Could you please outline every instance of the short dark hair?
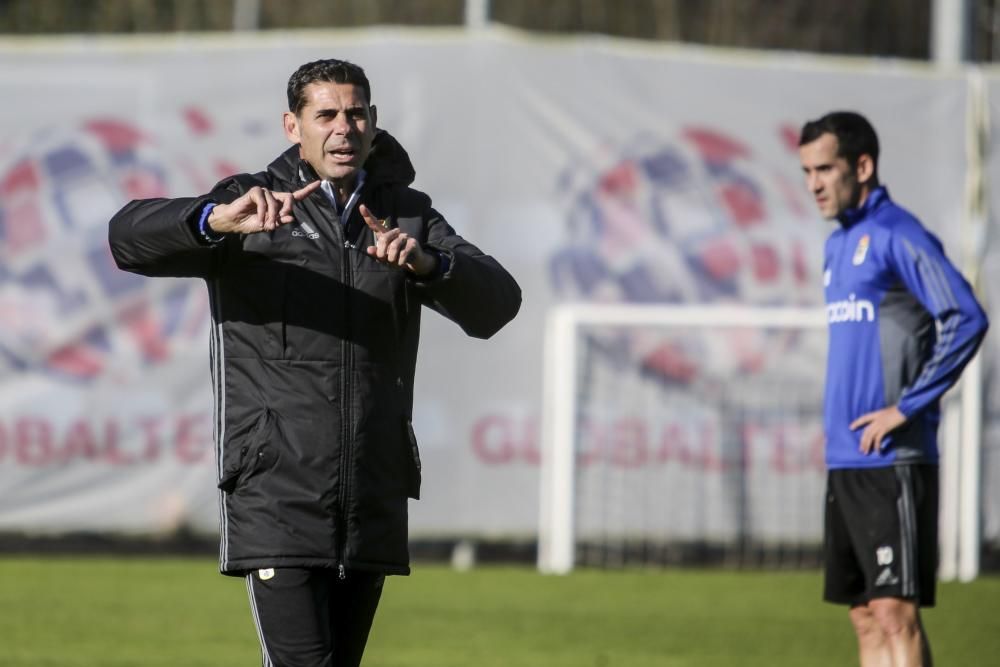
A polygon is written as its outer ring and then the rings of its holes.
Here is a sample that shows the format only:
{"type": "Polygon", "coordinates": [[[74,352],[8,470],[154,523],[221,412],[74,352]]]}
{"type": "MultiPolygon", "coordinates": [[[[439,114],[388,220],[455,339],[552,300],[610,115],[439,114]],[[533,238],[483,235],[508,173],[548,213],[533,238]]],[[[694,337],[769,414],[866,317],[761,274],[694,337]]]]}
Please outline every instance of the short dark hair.
{"type": "Polygon", "coordinates": [[[298,115],[305,103],[305,88],[310,84],[316,82],[328,82],[357,85],[363,89],[367,103],[371,105],[371,91],[369,82],[363,69],[359,66],[345,60],[331,59],[323,59],[301,65],[291,76],[288,81],[287,90],[288,107],[290,111],[298,115]]]}
{"type": "Polygon", "coordinates": [[[859,157],[863,154],[871,156],[876,172],[879,155],[879,143],[877,135],[873,127],[865,117],[858,113],[850,111],[836,111],[827,114],[818,119],[806,122],[802,128],[799,144],[801,146],[811,143],[827,132],[836,136],[838,144],[838,156],[846,159],[851,168],[856,168],[859,157]]]}

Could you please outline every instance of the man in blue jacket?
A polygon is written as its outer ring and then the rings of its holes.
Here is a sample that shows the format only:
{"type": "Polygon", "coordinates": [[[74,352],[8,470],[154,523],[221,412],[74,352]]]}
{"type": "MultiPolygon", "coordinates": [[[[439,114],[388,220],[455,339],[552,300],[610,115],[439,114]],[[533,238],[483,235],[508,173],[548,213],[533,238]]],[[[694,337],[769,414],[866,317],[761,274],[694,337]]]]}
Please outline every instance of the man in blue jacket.
{"type": "Polygon", "coordinates": [[[877,178],[879,146],[875,130],[863,116],[852,112],[834,112],[805,124],[800,135],[800,158],[806,181],[822,215],[839,223],[825,245],[824,284],[829,326],[829,344],[824,411],[828,475],[825,527],[825,600],[849,606],[862,667],[931,665],[929,645],[920,620],[919,607],[934,605],[937,561],[938,466],[937,435],[940,399],[978,349],[987,329],[987,319],[970,286],[945,255],[941,244],[913,215],[895,204],[877,178]]]}

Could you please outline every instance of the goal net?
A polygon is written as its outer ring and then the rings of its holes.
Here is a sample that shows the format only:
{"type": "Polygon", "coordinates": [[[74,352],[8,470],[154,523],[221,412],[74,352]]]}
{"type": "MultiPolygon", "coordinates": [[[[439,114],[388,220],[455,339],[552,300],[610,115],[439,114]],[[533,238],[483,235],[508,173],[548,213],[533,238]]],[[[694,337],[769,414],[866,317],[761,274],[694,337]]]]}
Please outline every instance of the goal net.
{"type": "Polygon", "coordinates": [[[575,305],[556,308],[547,328],[539,563],[543,571],[565,572],[577,565],[612,567],[657,564],[709,564],[797,566],[817,563],[822,536],[825,472],[823,460],[822,393],[826,346],[825,316],[821,309],[610,305],[575,305]]]}
{"type": "MultiPolygon", "coordinates": [[[[543,572],[566,573],[576,566],[613,567],[679,564],[792,567],[820,565],[825,477],[822,407],[826,354],[826,316],[822,308],[572,304],[554,308],[546,327],[538,565],[543,572]]],[[[945,396],[939,437],[941,453],[940,578],[970,580],[978,576],[980,551],[981,359],[972,360],[959,387],[945,396]]]]}

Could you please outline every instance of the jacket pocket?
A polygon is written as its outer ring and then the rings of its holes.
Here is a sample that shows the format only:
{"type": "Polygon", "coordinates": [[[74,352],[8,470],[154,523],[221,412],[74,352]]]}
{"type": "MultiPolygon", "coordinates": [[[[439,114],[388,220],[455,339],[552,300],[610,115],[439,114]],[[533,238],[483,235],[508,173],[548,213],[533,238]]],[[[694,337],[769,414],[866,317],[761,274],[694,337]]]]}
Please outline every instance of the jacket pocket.
{"type": "Polygon", "coordinates": [[[273,439],[275,417],[270,409],[266,409],[243,438],[243,443],[236,447],[236,441],[230,443],[224,456],[223,468],[217,488],[228,494],[234,493],[239,485],[258,472],[273,466],[276,455],[273,439]]]}
{"type": "Polygon", "coordinates": [[[411,421],[410,419],[404,419],[405,435],[405,441],[409,449],[409,460],[407,486],[407,494],[410,498],[419,499],[421,480],[421,463],[418,445],[411,421]]]}

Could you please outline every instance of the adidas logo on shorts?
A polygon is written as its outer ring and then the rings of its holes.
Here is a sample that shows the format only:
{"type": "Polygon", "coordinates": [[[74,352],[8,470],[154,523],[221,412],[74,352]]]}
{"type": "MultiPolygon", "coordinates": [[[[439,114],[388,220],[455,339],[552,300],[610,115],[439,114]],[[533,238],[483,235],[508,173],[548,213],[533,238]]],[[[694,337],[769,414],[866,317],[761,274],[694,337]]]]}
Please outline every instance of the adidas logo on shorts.
{"type": "Polygon", "coordinates": [[[899,581],[899,577],[894,575],[890,567],[885,567],[880,573],[875,582],[875,586],[889,586],[897,584],[899,581]]]}

